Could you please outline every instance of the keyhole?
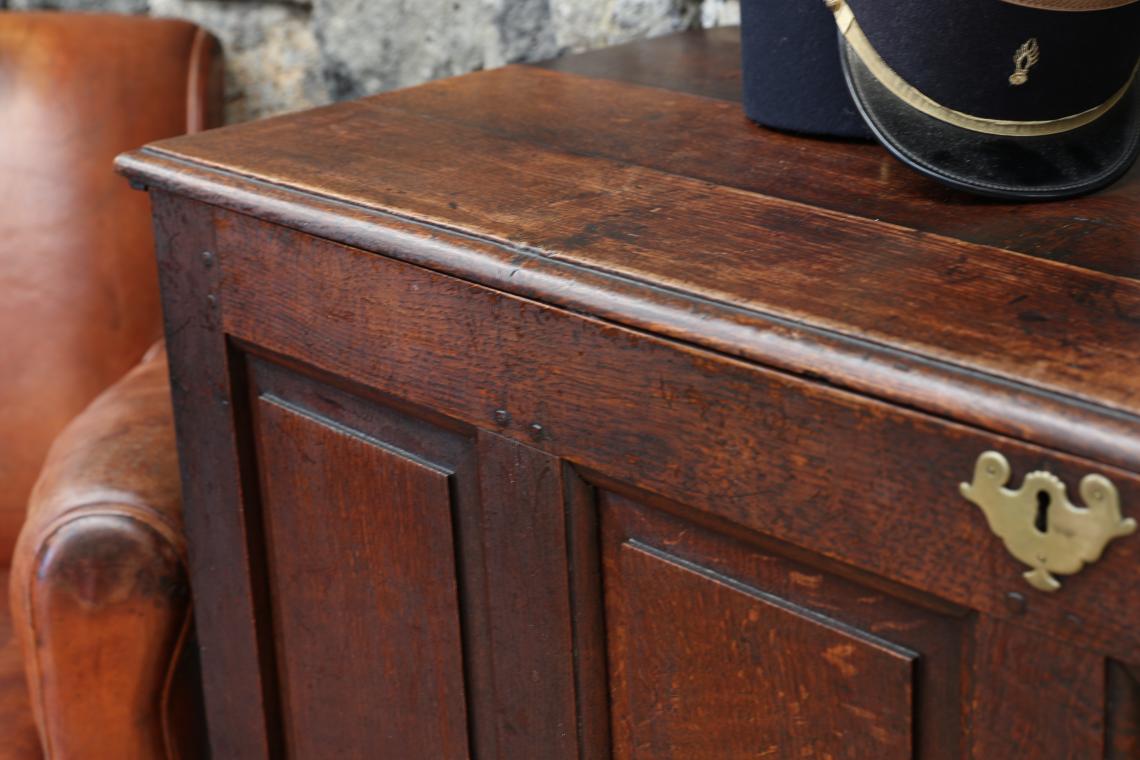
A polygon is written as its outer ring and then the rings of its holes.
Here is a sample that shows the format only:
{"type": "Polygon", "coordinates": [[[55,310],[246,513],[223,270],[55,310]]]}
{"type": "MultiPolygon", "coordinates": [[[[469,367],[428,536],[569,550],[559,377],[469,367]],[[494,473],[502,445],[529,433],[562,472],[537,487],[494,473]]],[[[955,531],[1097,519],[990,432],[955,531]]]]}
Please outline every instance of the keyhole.
{"type": "Polygon", "coordinates": [[[1037,494],[1037,509],[1035,521],[1035,528],[1042,533],[1046,533],[1048,529],[1048,510],[1051,500],[1049,493],[1045,491],[1039,491],[1037,494]]]}

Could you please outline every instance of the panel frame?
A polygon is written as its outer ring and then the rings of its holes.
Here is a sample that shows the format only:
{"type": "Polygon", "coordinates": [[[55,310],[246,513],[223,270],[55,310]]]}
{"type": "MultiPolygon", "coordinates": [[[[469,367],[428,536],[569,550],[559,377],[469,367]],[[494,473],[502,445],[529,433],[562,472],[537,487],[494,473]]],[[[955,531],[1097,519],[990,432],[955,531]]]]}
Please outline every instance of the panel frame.
{"type": "Polygon", "coordinates": [[[381,446],[448,474],[453,490],[452,528],[456,559],[456,580],[458,588],[469,751],[480,756],[497,757],[497,736],[487,728],[493,727],[494,704],[483,696],[492,694],[492,654],[488,630],[491,625],[486,607],[478,601],[485,596],[486,577],[480,532],[479,483],[477,456],[472,430],[453,421],[378,394],[327,373],[314,372],[301,362],[271,355],[253,345],[236,342],[234,348],[242,354],[250,378],[247,404],[252,404],[259,398],[267,398],[363,436],[381,446]]]}
{"type": "MultiPolygon", "coordinates": [[[[462,294],[474,311],[449,313],[453,321],[509,313],[523,326],[577,325],[573,334],[585,345],[591,333],[607,343],[636,345],[652,356],[672,356],[686,366],[693,380],[725,372],[720,382],[765,384],[841,405],[856,403],[870,410],[868,420],[943,432],[952,442],[972,441],[1015,452],[1022,462],[1045,462],[1071,477],[1096,468],[1118,478],[1128,493],[1140,494],[1136,475],[868,399],[656,336],[535,303],[412,266],[155,192],[155,214],[190,542],[193,582],[202,601],[198,613],[213,756],[243,758],[280,756],[284,750],[274,702],[272,648],[266,644],[267,604],[259,545],[259,503],[243,399],[251,391],[243,354],[255,353],[368,398],[417,415],[458,435],[479,437],[489,447],[527,446],[546,465],[561,470],[561,491],[566,503],[564,547],[568,557],[569,633],[575,660],[573,693],[579,747],[563,747],[566,756],[601,757],[609,738],[598,718],[608,707],[597,689],[599,616],[581,606],[597,593],[589,540],[598,526],[588,506],[595,483],[639,481],[637,463],[605,458],[611,451],[580,436],[568,425],[574,409],[505,390],[497,397],[481,396],[485,389],[410,383],[396,365],[379,365],[353,341],[375,341],[389,352],[412,352],[419,364],[439,357],[420,334],[404,334],[369,319],[393,304],[398,325],[430,296],[462,294]],[[319,347],[289,327],[281,297],[314,280],[317,259],[344,271],[377,273],[370,294],[352,288],[364,278],[345,277],[322,284],[327,292],[359,296],[357,315],[339,311],[322,316],[306,328],[327,343],[319,347]],[[275,259],[274,276],[263,279],[263,263],[275,259]]],[[[999,571],[1010,575],[1009,587],[1023,591],[996,546],[982,549],[983,567],[965,569],[982,596],[963,583],[940,590],[954,602],[979,609],[1018,628],[1047,631],[1043,640],[1112,655],[1125,662],[1140,660],[1140,636],[1104,622],[1098,609],[1034,597],[1026,607],[1009,606],[999,571]]],[[[778,516],[770,507],[752,516],[716,503],[715,495],[686,488],[696,475],[677,462],[640,483],[650,500],[687,499],[706,518],[747,531],[760,529],[763,519],[778,516]]],[[[853,561],[825,539],[837,526],[820,522],[812,534],[793,523],[762,523],[774,540],[835,564],[853,561]]],[[[487,732],[473,742],[481,756],[503,756],[496,703],[490,700],[472,706],[472,724],[487,732]]],[[[465,577],[480,577],[485,561],[479,510],[463,513],[465,577]]],[[[935,590],[929,577],[864,564],[849,573],[881,572],[884,584],[910,584],[921,592],[935,590]]],[[[522,357],[503,331],[480,337],[475,349],[499,342],[498,368],[522,357]]],[[[465,640],[465,659],[473,662],[472,682],[492,683],[495,674],[471,657],[465,640]]],[[[492,647],[489,620],[471,624],[481,638],[470,651],[492,647]]],[[[1065,583],[1088,597],[1102,585],[1077,575],[1065,583]]],[[[1110,551],[1105,560],[1126,568],[1126,560],[1110,551]]],[[[725,477],[740,471],[720,459],[725,477]]],[[[466,365],[469,372],[487,372],[477,361],[466,365]]],[[[970,528],[964,541],[987,535],[970,528]]]]}
{"type": "Polygon", "coordinates": [[[978,453],[996,448],[1015,463],[1015,478],[1030,468],[1046,468],[1074,484],[1087,472],[1101,472],[1117,482],[1124,503],[1140,502],[1140,476],[795,377],[698,348],[512,296],[398,261],[227,213],[222,232],[230,247],[230,266],[224,286],[226,329],[235,339],[284,356],[303,357],[312,367],[440,414],[567,459],[618,482],[637,482],[643,489],[820,555],[1085,647],[1100,649],[1125,662],[1140,660],[1140,629],[1119,617],[1120,600],[1140,590],[1140,581],[1126,571],[1140,547],[1127,539],[1115,542],[1097,564],[1065,580],[1065,592],[1053,595],[1029,593],[1026,605],[1011,606],[1008,594],[1026,592],[1019,567],[990,532],[979,510],[958,495],[957,484],[971,477],[978,453]],[[648,418],[656,431],[683,430],[702,456],[683,457],[676,443],[638,428],[648,418]],[[923,504],[921,511],[896,507],[897,520],[882,520],[881,504],[923,504]],[[929,559],[949,552],[956,560],[946,569],[929,559]],[[749,406],[749,426],[728,408],[749,406]],[[885,541],[903,553],[889,559],[879,549],[885,541]],[[273,259],[273,278],[265,281],[261,261],[273,259]],[[588,396],[572,389],[571,376],[591,390],[588,396]],[[571,348],[555,356],[544,349],[552,343],[571,348]],[[848,452],[843,460],[826,455],[836,446],[848,452]],[[830,491],[827,482],[845,482],[843,493],[830,491]],[[630,460],[628,442],[637,443],[638,457],[630,460]],[[779,492],[787,501],[778,505],[768,497],[779,492]],[[543,385],[556,372],[560,385],[543,385]],[[594,398],[606,399],[603,415],[594,398]],[[634,401],[631,383],[643,394],[634,401]],[[351,307],[327,309],[329,302],[351,307]]]}
{"type": "Polygon", "coordinates": [[[216,245],[216,209],[153,189],[151,196],[182,489],[196,627],[200,651],[206,718],[212,757],[249,760],[283,756],[276,698],[272,640],[261,559],[250,552],[261,544],[256,477],[251,477],[252,454],[244,405],[237,403],[246,394],[241,361],[231,351],[222,325],[220,296],[221,270],[216,245]]]}
{"type": "Polygon", "coordinates": [[[251,399],[264,398],[367,438],[374,443],[449,474],[457,494],[453,509],[465,675],[468,685],[468,722],[473,756],[507,758],[537,756],[568,760],[579,757],[570,597],[566,552],[563,471],[557,459],[539,450],[441,416],[427,408],[419,407],[248,344],[238,343],[248,368],[251,399]],[[543,616],[517,615],[519,609],[545,609],[543,616]],[[528,531],[518,534],[519,521],[530,521],[528,531]],[[531,673],[543,673],[542,679],[530,679],[531,673]]]}

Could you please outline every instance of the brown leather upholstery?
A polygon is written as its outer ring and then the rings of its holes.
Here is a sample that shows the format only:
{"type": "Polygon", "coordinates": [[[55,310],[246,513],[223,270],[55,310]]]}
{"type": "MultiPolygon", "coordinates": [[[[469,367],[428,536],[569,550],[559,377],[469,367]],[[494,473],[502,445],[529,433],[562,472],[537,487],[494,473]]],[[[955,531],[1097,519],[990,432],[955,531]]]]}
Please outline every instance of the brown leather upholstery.
{"type": "Polygon", "coordinates": [[[12,629],[12,621],[8,613],[8,569],[0,569],[0,760],[26,760],[40,757],[39,742],[28,699],[28,693],[21,649],[12,629]]]}
{"type": "MultiPolygon", "coordinates": [[[[114,155],[155,139],[218,124],[221,116],[221,54],[215,38],[186,22],[105,15],[0,13],[0,293],[0,551],[0,568],[8,563],[35,482],[9,579],[15,637],[21,640],[30,699],[44,751],[49,758],[127,758],[198,757],[204,739],[180,515],[179,486],[164,354],[158,350],[123,378],[161,331],[149,212],[144,194],[134,192],[112,171],[114,155]]],[[[0,726],[28,724],[5,718],[0,726]]]]}
{"type": "Polygon", "coordinates": [[[194,130],[217,120],[220,114],[220,56],[215,39],[196,27],[181,21],[90,14],[0,13],[0,293],[0,495],[0,567],[7,564],[23,519],[27,499],[49,445],[61,429],[100,392],[130,368],[161,332],[147,200],[112,172],[114,155],[155,139],[194,130]]]}
{"type": "Polygon", "coordinates": [[[187,645],[192,629],[176,455],[165,352],[159,348],[76,417],[54,442],[33,493],[12,568],[12,614],[17,635],[23,642],[32,702],[46,756],[53,758],[115,759],[199,756],[204,732],[195,717],[202,714],[194,676],[194,647],[187,645]]]}

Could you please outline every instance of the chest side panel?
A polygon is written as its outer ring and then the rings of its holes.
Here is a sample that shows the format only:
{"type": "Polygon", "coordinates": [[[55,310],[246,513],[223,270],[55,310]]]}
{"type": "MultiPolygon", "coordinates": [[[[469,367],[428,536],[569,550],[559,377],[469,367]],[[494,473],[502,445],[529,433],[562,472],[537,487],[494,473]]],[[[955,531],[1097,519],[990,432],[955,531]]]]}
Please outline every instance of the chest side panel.
{"type": "Polygon", "coordinates": [[[365,756],[374,749],[379,736],[392,754],[409,757],[423,751],[433,757],[458,758],[468,753],[453,530],[451,473],[354,431],[264,395],[254,403],[262,513],[267,526],[267,564],[284,728],[291,757],[365,756]]]}

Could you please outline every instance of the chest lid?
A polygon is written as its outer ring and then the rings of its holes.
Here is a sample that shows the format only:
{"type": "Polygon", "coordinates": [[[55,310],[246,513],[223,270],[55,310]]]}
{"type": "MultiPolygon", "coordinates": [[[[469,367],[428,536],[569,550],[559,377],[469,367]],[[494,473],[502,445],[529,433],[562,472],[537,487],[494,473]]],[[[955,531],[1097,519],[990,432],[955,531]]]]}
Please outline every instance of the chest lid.
{"type": "Polygon", "coordinates": [[[811,139],[758,128],[746,119],[739,104],[738,31],[726,29],[682,34],[575,56],[541,66],[515,65],[331,106],[156,143],[119,159],[120,170],[143,183],[582,313],[653,332],[969,424],[1140,471],[1140,169],[1090,198],[1029,206],[971,198],[907,171],[876,145],[811,139]]]}

